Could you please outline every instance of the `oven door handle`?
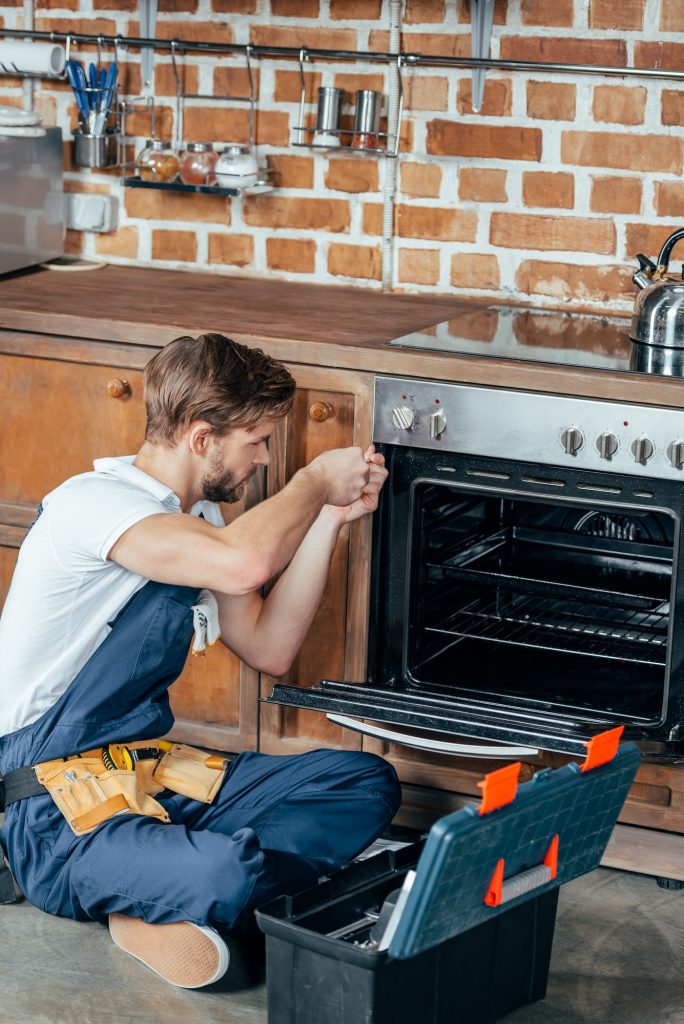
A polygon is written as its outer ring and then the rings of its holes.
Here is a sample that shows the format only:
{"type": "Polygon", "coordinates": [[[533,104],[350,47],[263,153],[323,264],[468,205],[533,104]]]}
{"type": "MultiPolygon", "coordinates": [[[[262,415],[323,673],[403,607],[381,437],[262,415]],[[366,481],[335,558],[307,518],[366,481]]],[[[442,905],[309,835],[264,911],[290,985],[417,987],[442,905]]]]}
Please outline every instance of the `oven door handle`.
{"type": "Polygon", "coordinates": [[[330,713],[325,716],[330,722],[371,737],[430,752],[461,756],[468,756],[482,758],[503,758],[516,759],[522,757],[539,756],[539,749],[520,745],[500,746],[457,743],[449,741],[427,739],[423,737],[395,731],[379,725],[347,716],[330,713]]]}

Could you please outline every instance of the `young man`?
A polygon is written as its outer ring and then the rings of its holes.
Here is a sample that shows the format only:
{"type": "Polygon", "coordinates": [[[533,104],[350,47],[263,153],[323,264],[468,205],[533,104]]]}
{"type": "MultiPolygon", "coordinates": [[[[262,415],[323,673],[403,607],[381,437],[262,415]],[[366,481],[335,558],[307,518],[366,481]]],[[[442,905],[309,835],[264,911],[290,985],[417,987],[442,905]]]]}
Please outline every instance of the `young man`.
{"type": "Polygon", "coordinates": [[[327,451],[300,470],[281,491],[225,526],[217,503],[236,501],[258,466],[268,465],[268,442],[274,423],[291,409],[295,384],[284,365],[217,334],[178,338],[154,356],[145,373],[146,437],[136,457],[98,459],[90,472],[71,478],[47,496],[23,545],[0,624],[0,775],[4,777],[6,816],[0,839],[18,884],[30,900],[50,914],[108,923],[114,941],[175,985],[197,988],[218,980],[228,967],[229,951],[217,929],[238,934],[249,926],[254,908],[275,895],[300,889],[353,858],[383,830],[398,809],[399,789],[394,769],[373,754],[328,750],[281,757],[244,753],[228,761],[160,740],[173,725],[166,689],[182,670],[194,628],[200,642],[216,617],[223,642],[254,668],[277,676],[288,670],[303,640],[321,599],[340,526],[373,512],[386,474],[382,457],[371,447],[327,451]],[[259,588],[279,573],[280,577],[265,600],[259,588]]]}

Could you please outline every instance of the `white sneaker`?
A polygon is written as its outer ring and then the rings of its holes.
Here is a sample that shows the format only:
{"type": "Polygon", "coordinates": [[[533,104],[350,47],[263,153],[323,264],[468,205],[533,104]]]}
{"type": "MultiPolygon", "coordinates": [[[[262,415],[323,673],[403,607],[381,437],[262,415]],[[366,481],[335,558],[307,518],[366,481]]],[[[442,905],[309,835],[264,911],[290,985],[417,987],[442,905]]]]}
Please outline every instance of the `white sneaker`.
{"type": "Polygon", "coordinates": [[[215,929],[186,922],[163,924],[149,924],[138,918],[117,914],[109,914],[110,935],[117,946],[140,961],[169,983],[182,988],[198,988],[209,985],[219,980],[226,972],[230,959],[228,947],[215,929]]]}

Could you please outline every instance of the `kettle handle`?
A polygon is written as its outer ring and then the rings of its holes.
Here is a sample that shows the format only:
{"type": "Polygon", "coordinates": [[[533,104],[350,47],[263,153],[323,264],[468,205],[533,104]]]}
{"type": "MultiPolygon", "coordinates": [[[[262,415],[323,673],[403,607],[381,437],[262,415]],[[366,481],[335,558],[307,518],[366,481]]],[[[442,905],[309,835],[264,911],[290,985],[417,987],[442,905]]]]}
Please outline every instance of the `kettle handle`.
{"type": "Polygon", "coordinates": [[[684,238],[684,229],[679,229],[670,236],[665,242],[658,257],[657,264],[657,271],[662,274],[667,270],[670,258],[671,252],[674,246],[680,239],[684,238]]]}

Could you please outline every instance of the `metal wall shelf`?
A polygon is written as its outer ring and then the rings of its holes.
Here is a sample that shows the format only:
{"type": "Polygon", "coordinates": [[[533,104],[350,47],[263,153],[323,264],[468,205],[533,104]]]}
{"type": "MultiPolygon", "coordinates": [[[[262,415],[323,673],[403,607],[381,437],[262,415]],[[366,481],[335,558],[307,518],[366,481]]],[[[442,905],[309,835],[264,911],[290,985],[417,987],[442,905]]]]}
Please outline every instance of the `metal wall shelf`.
{"type": "Polygon", "coordinates": [[[273,191],[273,186],[267,183],[257,183],[253,186],[244,189],[223,187],[216,185],[198,185],[186,184],[180,181],[162,182],[146,181],[134,175],[123,178],[122,183],[125,187],[143,189],[152,189],[166,191],[207,194],[219,196],[231,197],[262,194],[273,191]]]}

